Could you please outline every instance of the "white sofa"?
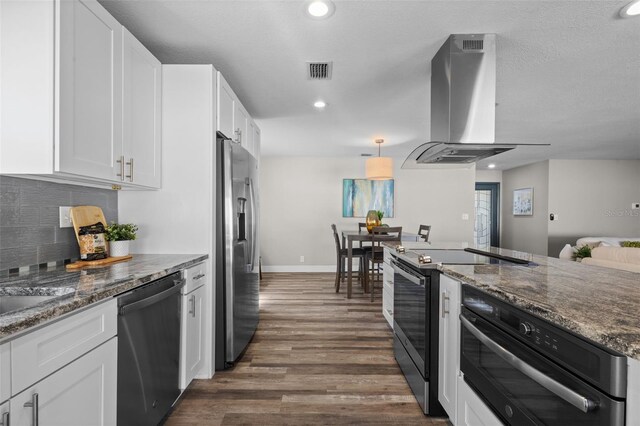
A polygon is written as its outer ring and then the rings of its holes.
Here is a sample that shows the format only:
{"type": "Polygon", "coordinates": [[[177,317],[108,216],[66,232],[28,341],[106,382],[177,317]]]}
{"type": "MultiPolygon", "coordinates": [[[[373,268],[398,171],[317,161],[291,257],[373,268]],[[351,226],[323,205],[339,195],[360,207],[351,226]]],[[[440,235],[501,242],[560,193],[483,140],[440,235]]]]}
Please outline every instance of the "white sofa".
{"type": "Polygon", "coordinates": [[[576,240],[576,247],[587,245],[592,246],[591,257],[582,259],[582,264],[592,265],[640,273],[640,248],[625,247],[621,247],[621,241],[640,241],[640,238],[600,237],[586,237],[576,240]]]}
{"type": "Polygon", "coordinates": [[[582,259],[582,264],[592,265],[623,270],[627,271],[640,273],[640,248],[603,246],[592,248],[591,257],[589,257],[582,259]]]}
{"type": "Polygon", "coordinates": [[[592,246],[592,248],[600,246],[605,246],[620,247],[621,241],[640,241],[640,237],[636,238],[622,237],[585,237],[577,240],[576,243],[576,247],[580,247],[586,245],[592,246]]]}

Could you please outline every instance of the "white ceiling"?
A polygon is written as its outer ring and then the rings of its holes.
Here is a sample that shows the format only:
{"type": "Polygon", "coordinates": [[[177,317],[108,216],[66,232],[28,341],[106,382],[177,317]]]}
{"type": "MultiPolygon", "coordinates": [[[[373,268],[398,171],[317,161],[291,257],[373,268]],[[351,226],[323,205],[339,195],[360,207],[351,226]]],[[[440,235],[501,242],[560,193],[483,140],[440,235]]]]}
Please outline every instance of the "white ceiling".
{"type": "Polygon", "coordinates": [[[450,33],[497,33],[497,84],[496,143],[550,143],[549,148],[520,148],[479,163],[481,168],[491,161],[503,169],[550,158],[577,159],[640,159],[640,18],[619,19],[618,12],[628,1],[522,1],[516,0],[476,1],[335,1],[335,14],[327,20],[311,20],[304,14],[305,1],[127,0],[103,0],[99,1],[164,63],[213,63],[225,76],[262,130],[262,155],[319,156],[352,156],[377,152],[373,139],[384,137],[383,155],[392,155],[402,161],[416,146],[429,140],[430,60],[450,33]],[[307,81],[304,61],[334,61],[332,81],[307,81]],[[321,98],[329,104],[324,111],[316,111],[311,104],[321,98]]]}

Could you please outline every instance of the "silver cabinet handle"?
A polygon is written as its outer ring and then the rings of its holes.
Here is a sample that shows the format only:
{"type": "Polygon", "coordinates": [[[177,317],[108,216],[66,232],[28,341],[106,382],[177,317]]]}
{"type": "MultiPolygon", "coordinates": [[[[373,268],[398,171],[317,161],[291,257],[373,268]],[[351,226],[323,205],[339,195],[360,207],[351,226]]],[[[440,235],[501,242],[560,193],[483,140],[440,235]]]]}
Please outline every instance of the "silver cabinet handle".
{"type": "Polygon", "coordinates": [[[447,303],[450,299],[446,292],[442,292],[442,296],[441,311],[441,317],[445,319],[446,315],[450,313],[449,310],[446,309],[447,303]]]}
{"type": "Polygon", "coordinates": [[[206,275],[203,273],[201,273],[193,277],[193,280],[196,281],[201,279],[205,277],[206,275]]]}
{"type": "Polygon", "coordinates": [[[39,398],[38,393],[33,393],[31,401],[24,403],[23,407],[32,409],[32,426],[38,426],[39,424],[39,417],[38,413],[39,409],[38,407],[39,403],[39,398]]]}
{"type": "Polygon", "coordinates": [[[195,295],[192,295],[190,298],[189,302],[190,302],[189,314],[191,314],[195,319],[196,313],[196,300],[195,295]]]}
{"type": "Polygon", "coordinates": [[[10,414],[9,412],[6,412],[2,413],[2,421],[0,422],[0,426],[10,426],[10,414]]]}
{"type": "Polygon", "coordinates": [[[123,181],[125,180],[125,171],[124,173],[125,167],[125,163],[124,156],[121,156],[119,160],[115,161],[120,164],[120,173],[117,174],[118,178],[119,176],[122,182],[123,181]]]}
{"type": "Polygon", "coordinates": [[[236,143],[240,144],[242,139],[242,132],[240,128],[237,128],[234,133],[235,133],[236,137],[235,143],[236,143]]]}
{"type": "Polygon", "coordinates": [[[538,370],[513,354],[503,347],[492,340],[476,327],[466,318],[461,314],[459,317],[463,326],[475,337],[497,355],[517,370],[548,390],[583,412],[587,413],[597,408],[597,403],[581,395],[538,370]]]}
{"type": "Polygon", "coordinates": [[[134,168],[134,159],[130,157],[130,161],[125,164],[129,166],[129,175],[126,175],[130,182],[133,182],[134,178],[134,172],[133,174],[134,168]]]}

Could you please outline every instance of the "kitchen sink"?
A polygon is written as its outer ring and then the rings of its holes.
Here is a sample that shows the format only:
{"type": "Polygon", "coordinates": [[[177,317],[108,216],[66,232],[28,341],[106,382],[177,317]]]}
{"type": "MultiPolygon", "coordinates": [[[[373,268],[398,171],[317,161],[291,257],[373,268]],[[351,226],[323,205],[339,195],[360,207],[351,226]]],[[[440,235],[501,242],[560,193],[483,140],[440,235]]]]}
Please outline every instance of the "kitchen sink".
{"type": "Polygon", "coordinates": [[[0,298],[0,315],[34,306],[59,297],[61,297],[57,295],[2,295],[0,298]]]}

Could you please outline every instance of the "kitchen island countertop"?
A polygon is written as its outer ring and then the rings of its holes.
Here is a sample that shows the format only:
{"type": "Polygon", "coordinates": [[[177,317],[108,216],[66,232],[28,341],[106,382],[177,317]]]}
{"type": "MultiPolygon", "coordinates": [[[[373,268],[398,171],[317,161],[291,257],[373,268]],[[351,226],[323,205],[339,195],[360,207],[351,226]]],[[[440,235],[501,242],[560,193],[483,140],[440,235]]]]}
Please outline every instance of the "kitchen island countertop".
{"type": "Polygon", "coordinates": [[[0,342],[12,339],[24,331],[95,303],[106,299],[206,260],[209,256],[198,254],[134,254],[132,260],[114,264],[110,266],[86,268],[79,270],[67,271],[64,266],[60,266],[7,276],[0,279],[0,296],[26,296],[30,295],[55,296],[51,300],[20,310],[0,315],[0,342]]]}
{"type": "MultiPolygon", "coordinates": [[[[437,265],[437,269],[464,283],[469,284],[513,305],[631,358],[640,360],[640,274],[631,272],[581,264],[577,262],[493,247],[485,251],[535,262],[535,266],[499,265],[437,265]]],[[[464,248],[458,243],[434,244],[416,243],[411,245],[403,244],[406,249],[419,248],[442,249],[464,248]]]]}

